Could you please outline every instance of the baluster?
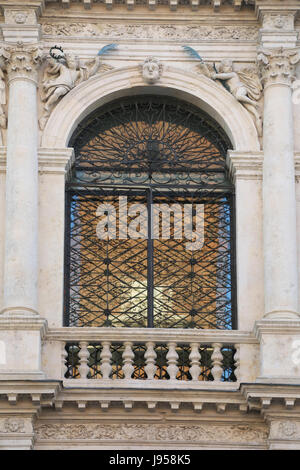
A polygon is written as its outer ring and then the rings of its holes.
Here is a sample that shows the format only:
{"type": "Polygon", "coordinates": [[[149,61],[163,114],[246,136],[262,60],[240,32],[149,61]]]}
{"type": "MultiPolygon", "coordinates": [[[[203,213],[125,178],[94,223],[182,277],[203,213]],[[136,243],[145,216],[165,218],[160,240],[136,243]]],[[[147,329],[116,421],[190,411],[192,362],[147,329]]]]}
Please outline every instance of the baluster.
{"type": "Polygon", "coordinates": [[[124,342],[125,349],[122,355],[123,361],[124,359],[124,364],[122,368],[123,370],[125,380],[126,379],[131,379],[134,369],[133,362],[134,354],[132,350],[132,342],[124,342]]]}
{"type": "Polygon", "coordinates": [[[240,346],[239,344],[235,344],[234,346],[236,350],[236,351],[233,358],[234,360],[234,364],[236,368],[235,367],[234,374],[235,376],[237,381],[241,380],[240,379],[240,346]]]}
{"type": "Polygon", "coordinates": [[[212,345],[214,349],[211,357],[213,366],[212,369],[212,374],[214,378],[214,381],[220,381],[222,376],[223,370],[222,364],[223,356],[221,352],[222,343],[214,343],[212,345]]]}
{"type": "Polygon", "coordinates": [[[101,354],[101,365],[100,370],[102,374],[103,379],[109,379],[110,374],[112,369],[111,363],[111,359],[112,355],[110,349],[110,342],[106,341],[102,342],[102,346],[103,346],[101,354]]]}
{"type": "Polygon", "coordinates": [[[168,348],[168,352],[166,356],[168,363],[167,371],[170,377],[170,380],[176,380],[176,376],[177,374],[179,369],[177,365],[178,355],[176,349],[177,344],[172,342],[171,342],[167,344],[168,348]]]}
{"type": "Polygon", "coordinates": [[[194,381],[198,381],[201,369],[200,366],[200,361],[199,344],[197,343],[191,343],[191,351],[189,357],[191,364],[190,370],[189,371],[192,377],[193,382],[194,381]]]}
{"type": "Polygon", "coordinates": [[[67,363],[68,357],[68,352],[66,349],[67,343],[63,342],[61,343],[62,349],[61,353],[62,363],[61,373],[62,375],[62,380],[64,379],[66,374],[68,371],[68,361],[67,363]]]}
{"type": "Polygon", "coordinates": [[[147,349],[145,355],[146,362],[145,371],[147,375],[147,379],[149,380],[153,380],[156,371],[156,367],[155,360],[157,356],[157,355],[154,349],[155,345],[155,343],[151,342],[147,342],[146,345],[147,349]]]}
{"type": "Polygon", "coordinates": [[[80,378],[82,379],[86,379],[89,371],[88,361],[89,355],[88,346],[89,342],[80,342],[79,347],[80,345],[79,357],[80,363],[79,368],[80,378]]]}

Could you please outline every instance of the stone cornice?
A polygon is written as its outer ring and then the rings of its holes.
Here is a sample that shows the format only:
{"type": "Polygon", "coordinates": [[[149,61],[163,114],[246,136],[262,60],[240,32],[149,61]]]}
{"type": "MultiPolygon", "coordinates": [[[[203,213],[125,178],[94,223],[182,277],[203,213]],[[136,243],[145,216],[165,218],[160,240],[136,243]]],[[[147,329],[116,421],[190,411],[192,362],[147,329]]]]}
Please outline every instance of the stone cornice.
{"type": "MultiPolygon", "coordinates": [[[[32,403],[30,408],[30,402],[28,403],[26,412],[22,411],[21,414],[24,415],[33,411],[38,412],[42,406],[51,406],[54,402],[57,396],[61,392],[62,386],[61,381],[57,380],[48,380],[28,379],[24,374],[24,378],[16,380],[12,379],[5,379],[1,374],[0,385],[0,397],[7,400],[9,405],[15,405],[26,397],[31,398],[32,403]]],[[[1,416],[1,410],[0,412],[0,418],[1,416]]]]}
{"type": "Polygon", "coordinates": [[[300,334],[300,316],[299,319],[291,320],[273,320],[268,319],[255,322],[253,334],[257,338],[258,342],[262,340],[262,334],[275,335],[291,335],[300,334]]]}
{"type": "Polygon", "coordinates": [[[191,385],[184,387],[182,381],[179,388],[175,388],[169,383],[165,383],[163,388],[161,385],[156,388],[147,387],[144,380],[142,386],[136,383],[135,388],[127,386],[128,382],[123,380],[118,382],[124,382],[118,386],[114,380],[113,388],[99,385],[94,383],[87,387],[85,383],[80,380],[78,380],[69,387],[65,385],[69,380],[65,380],[63,388],[55,398],[55,409],[62,410],[65,404],[77,406],[79,410],[84,411],[89,404],[97,405],[104,411],[108,411],[111,405],[117,405],[129,412],[134,410],[136,404],[143,406],[149,410],[154,411],[158,405],[162,406],[167,406],[169,410],[176,413],[183,406],[191,404],[195,412],[199,413],[207,407],[211,409],[213,406],[220,419],[223,413],[230,408],[234,408],[239,411],[241,420],[245,417],[245,413],[248,405],[238,389],[226,388],[226,383],[222,383],[223,387],[219,389],[212,387],[207,387],[208,383],[202,384],[202,388],[193,389],[191,385]]]}
{"type": "Polygon", "coordinates": [[[68,173],[74,161],[74,148],[54,149],[56,150],[50,149],[41,148],[38,150],[39,168],[39,172],[42,173],[63,174],[68,173]]]}
{"type": "Polygon", "coordinates": [[[251,180],[262,180],[263,152],[243,152],[229,151],[227,157],[227,164],[231,177],[234,182],[238,179],[251,180]]]}
{"type": "MultiPolygon", "coordinates": [[[[69,170],[73,163],[74,159],[74,152],[73,148],[55,149],[50,149],[40,148],[38,151],[38,156],[39,172],[45,174],[45,173],[56,174],[66,174],[69,170]]],[[[0,173],[6,173],[6,147],[0,147],[0,173]]]]}
{"type": "Polygon", "coordinates": [[[250,409],[256,409],[261,410],[262,414],[268,412],[275,411],[278,415],[278,404],[279,406],[279,410],[283,415],[287,412],[285,411],[293,409],[293,414],[296,412],[299,417],[299,406],[294,410],[296,404],[296,400],[300,400],[300,387],[296,384],[284,384],[282,379],[281,383],[270,383],[266,382],[256,383],[242,383],[240,386],[240,390],[248,404],[250,409]]]}
{"type": "Polygon", "coordinates": [[[204,343],[215,343],[222,342],[228,344],[243,344],[257,344],[257,340],[252,333],[246,331],[232,330],[201,330],[173,329],[161,329],[129,328],[96,328],[90,327],[86,328],[68,327],[60,328],[49,328],[46,336],[48,341],[98,341],[105,338],[105,340],[114,342],[119,341],[132,341],[133,337],[138,338],[141,342],[146,341],[166,342],[175,341],[190,343],[194,341],[200,341],[204,343]]]}
{"type": "Polygon", "coordinates": [[[29,315],[7,315],[4,313],[0,315],[0,330],[21,330],[40,331],[42,340],[46,335],[47,329],[48,328],[47,321],[37,315],[36,316],[28,314],[29,315]]]}
{"type": "MultiPolygon", "coordinates": [[[[216,12],[222,11],[224,6],[222,4],[222,0],[211,0],[209,8],[216,12]]],[[[161,0],[148,0],[146,4],[150,10],[154,10],[162,4],[161,0]]],[[[243,8],[243,4],[242,0],[231,0],[231,6],[233,10],[238,11],[243,8]]],[[[192,11],[196,11],[202,8],[201,0],[192,0],[189,7],[192,11]]],[[[59,6],[65,8],[69,8],[78,0],[59,0],[59,6]]],[[[123,4],[127,7],[128,10],[132,10],[139,7],[136,5],[135,0],[123,0],[123,4]]],[[[176,11],[179,4],[179,0],[168,0],[168,4],[171,11],[176,11]]],[[[82,0],[83,5],[86,10],[93,8],[93,0],[82,0]]],[[[108,10],[112,10],[114,2],[111,0],[105,0],[105,5],[108,10]]],[[[254,0],[248,0],[248,8],[249,4],[253,4],[254,9],[254,0]]],[[[46,4],[50,2],[52,0],[46,0],[46,4]]]]}

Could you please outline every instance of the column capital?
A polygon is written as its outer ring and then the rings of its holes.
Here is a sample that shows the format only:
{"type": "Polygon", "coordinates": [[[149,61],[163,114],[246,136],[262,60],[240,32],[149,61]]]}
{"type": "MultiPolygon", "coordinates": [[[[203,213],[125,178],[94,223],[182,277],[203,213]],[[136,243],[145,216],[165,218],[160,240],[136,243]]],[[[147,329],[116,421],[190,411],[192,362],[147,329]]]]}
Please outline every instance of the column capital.
{"type": "Polygon", "coordinates": [[[300,56],[297,49],[286,49],[281,47],[279,48],[271,48],[273,49],[261,48],[258,51],[257,61],[261,77],[262,82],[266,88],[266,86],[275,85],[282,85],[291,86],[292,82],[295,78],[294,74],[295,66],[300,61],[300,56]]]}
{"type": "Polygon", "coordinates": [[[15,45],[7,45],[0,49],[0,58],[7,73],[9,82],[16,79],[28,79],[37,83],[38,77],[38,69],[43,57],[43,51],[37,44],[25,45],[21,42],[19,42],[15,45]]]}

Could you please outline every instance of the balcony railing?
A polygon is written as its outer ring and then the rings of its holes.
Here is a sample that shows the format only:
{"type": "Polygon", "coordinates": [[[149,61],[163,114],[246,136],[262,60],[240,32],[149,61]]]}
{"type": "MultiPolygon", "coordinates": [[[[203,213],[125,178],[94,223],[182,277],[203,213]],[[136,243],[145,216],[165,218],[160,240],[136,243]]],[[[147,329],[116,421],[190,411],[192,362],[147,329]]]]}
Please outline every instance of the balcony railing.
{"type": "Polygon", "coordinates": [[[83,383],[88,386],[125,387],[167,388],[171,385],[177,388],[195,388],[211,386],[218,384],[225,386],[238,386],[240,371],[240,343],[256,343],[249,333],[237,331],[223,330],[204,330],[105,328],[61,328],[56,330],[51,330],[46,339],[60,343],[61,359],[61,377],[66,385],[79,386],[83,383]]]}

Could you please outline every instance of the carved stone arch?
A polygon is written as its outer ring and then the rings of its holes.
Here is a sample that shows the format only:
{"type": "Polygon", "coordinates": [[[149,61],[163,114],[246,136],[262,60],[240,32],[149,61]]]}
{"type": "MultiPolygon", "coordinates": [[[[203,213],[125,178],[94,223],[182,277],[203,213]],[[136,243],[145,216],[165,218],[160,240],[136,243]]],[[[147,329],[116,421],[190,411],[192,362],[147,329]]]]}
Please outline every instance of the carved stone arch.
{"type": "Polygon", "coordinates": [[[163,75],[155,85],[149,85],[144,82],[138,66],[131,66],[125,68],[112,70],[105,73],[96,75],[75,88],[63,98],[53,111],[48,121],[42,136],[41,144],[42,148],[62,149],[67,147],[72,134],[81,121],[89,114],[97,108],[109,102],[122,97],[140,94],[157,94],[180,98],[184,101],[192,103],[207,113],[221,125],[233,144],[233,149],[240,152],[250,151],[254,152],[260,150],[260,145],[255,126],[251,117],[238,101],[221,86],[204,76],[193,72],[187,72],[175,67],[165,67],[163,75]]]}

